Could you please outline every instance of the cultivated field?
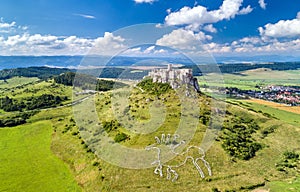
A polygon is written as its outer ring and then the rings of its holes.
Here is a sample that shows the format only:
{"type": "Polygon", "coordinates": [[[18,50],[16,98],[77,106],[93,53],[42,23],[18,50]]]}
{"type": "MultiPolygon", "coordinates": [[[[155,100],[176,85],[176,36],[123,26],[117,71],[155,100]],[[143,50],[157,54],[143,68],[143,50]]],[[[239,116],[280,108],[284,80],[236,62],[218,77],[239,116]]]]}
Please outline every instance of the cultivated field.
{"type": "Polygon", "coordinates": [[[299,74],[300,70],[277,71],[273,71],[269,69],[258,69],[254,70],[250,70],[239,73],[233,74],[222,74],[221,76],[218,74],[210,74],[205,78],[208,80],[207,83],[204,77],[198,77],[199,81],[199,84],[203,86],[205,84],[209,86],[234,87],[245,90],[254,90],[258,89],[254,86],[278,85],[292,85],[296,86],[300,84],[299,74]],[[225,79],[224,80],[225,85],[220,85],[220,83],[213,80],[222,78],[225,79]]]}
{"type": "Polygon", "coordinates": [[[261,105],[266,105],[271,107],[274,108],[282,110],[289,112],[296,113],[296,114],[300,114],[300,106],[289,106],[285,104],[282,104],[268,101],[259,99],[249,99],[251,100],[246,100],[246,102],[252,102],[257,103],[261,105]]]}

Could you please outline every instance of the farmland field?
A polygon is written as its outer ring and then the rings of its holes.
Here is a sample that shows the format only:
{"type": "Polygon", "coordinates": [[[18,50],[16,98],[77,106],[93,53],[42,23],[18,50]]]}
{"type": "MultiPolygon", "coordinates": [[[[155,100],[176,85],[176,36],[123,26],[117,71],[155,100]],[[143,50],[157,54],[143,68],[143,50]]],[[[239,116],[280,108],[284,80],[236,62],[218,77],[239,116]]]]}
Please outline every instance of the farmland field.
{"type": "Polygon", "coordinates": [[[289,106],[285,104],[282,104],[268,101],[259,99],[249,99],[251,100],[246,100],[246,102],[250,102],[257,103],[261,105],[265,105],[278,109],[283,110],[289,112],[300,114],[300,106],[289,106]]]}
{"type": "Polygon", "coordinates": [[[277,71],[268,69],[257,69],[255,70],[249,70],[234,74],[222,74],[221,76],[224,80],[225,85],[221,85],[217,82],[214,82],[214,78],[219,79],[221,75],[217,74],[208,74],[207,79],[210,79],[207,83],[203,77],[198,77],[199,83],[201,87],[205,84],[211,86],[232,87],[236,87],[240,89],[247,90],[254,90],[258,89],[254,86],[278,85],[291,85],[291,86],[300,84],[299,76],[300,70],[277,71]]]}

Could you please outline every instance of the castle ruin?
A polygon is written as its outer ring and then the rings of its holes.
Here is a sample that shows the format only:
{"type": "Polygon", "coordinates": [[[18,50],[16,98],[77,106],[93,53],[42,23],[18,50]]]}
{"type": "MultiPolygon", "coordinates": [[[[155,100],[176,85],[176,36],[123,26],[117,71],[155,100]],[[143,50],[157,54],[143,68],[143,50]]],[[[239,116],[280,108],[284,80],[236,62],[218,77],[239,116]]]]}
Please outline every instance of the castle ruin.
{"type": "Polygon", "coordinates": [[[193,69],[173,69],[171,64],[168,64],[168,68],[166,69],[155,69],[150,72],[149,72],[148,76],[150,76],[153,80],[153,82],[165,83],[169,83],[174,90],[182,85],[192,85],[198,93],[200,91],[199,86],[197,79],[193,77],[192,70],[193,69]]]}

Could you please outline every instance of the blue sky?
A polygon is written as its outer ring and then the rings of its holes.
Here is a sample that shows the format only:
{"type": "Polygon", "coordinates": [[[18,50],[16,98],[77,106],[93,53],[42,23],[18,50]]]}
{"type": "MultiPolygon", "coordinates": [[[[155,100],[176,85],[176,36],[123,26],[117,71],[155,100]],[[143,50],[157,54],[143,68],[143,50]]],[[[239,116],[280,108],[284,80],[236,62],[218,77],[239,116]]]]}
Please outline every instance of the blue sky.
{"type": "Polygon", "coordinates": [[[200,0],[196,1],[188,0],[60,0],[0,0],[0,55],[77,55],[88,53],[91,48],[97,44],[120,44],[119,48],[125,48],[122,44],[125,40],[120,36],[116,36],[112,33],[121,28],[135,24],[150,23],[158,23],[165,26],[174,26],[178,28],[157,40],[158,44],[174,48],[187,47],[195,41],[201,42],[201,46],[215,55],[223,56],[266,55],[300,56],[300,0],[200,0]]]}

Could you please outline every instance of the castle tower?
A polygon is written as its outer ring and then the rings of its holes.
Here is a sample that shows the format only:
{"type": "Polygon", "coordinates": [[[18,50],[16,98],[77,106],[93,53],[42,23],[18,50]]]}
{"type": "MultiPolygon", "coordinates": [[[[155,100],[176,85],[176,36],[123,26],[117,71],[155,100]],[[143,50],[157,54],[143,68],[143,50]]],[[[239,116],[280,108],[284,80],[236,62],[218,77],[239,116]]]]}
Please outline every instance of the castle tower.
{"type": "Polygon", "coordinates": [[[168,71],[172,71],[172,64],[168,64],[168,71]]]}

